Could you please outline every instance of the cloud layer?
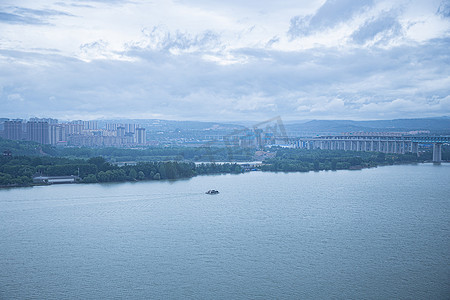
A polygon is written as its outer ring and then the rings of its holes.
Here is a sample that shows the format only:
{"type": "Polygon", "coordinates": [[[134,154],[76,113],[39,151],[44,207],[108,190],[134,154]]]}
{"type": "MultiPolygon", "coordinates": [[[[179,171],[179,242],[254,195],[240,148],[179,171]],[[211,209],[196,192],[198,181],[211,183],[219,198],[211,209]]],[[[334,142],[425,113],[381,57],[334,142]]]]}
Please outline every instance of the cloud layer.
{"type": "Polygon", "coordinates": [[[193,1],[63,1],[22,1],[21,8],[12,2],[0,5],[0,117],[18,117],[45,116],[66,119],[114,118],[118,117],[211,120],[259,120],[280,115],[283,119],[380,119],[450,115],[450,22],[448,1],[383,1],[367,0],[287,1],[286,5],[278,7],[273,1],[218,2],[197,0],[193,1]]]}

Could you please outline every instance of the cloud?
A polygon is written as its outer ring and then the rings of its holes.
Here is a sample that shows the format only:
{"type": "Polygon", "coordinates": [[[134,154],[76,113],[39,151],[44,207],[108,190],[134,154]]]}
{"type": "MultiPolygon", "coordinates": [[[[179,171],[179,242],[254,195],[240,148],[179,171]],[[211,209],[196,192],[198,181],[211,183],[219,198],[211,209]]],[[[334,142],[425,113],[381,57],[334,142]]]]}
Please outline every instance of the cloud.
{"type": "Polygon", "coordinates": [[[41,20],[33,17],[25,17],[17,14],[2,12],[0,12],[0,22],[4,23],[15,24],[44,24],[41,20]]]}
{"type": "Polygon", "coordinates": [[[93,4],[98,3],[110,5],[123,4],[128,3],[132,3],[135,1],[133,0],[77,0],[76,2],[70,3],[70,5],[75,6],[92,7],[91,5],[87,4],[78,4],[81,3],[89,3],[93,4]]]}
{"type": "Polygon", "coordinates": [[[103,40],[100,40],[96,41],[80,45],[80,58],[86,61],[90,61],[96,59],[117,59],[117,54],[114,53],[114,51],[109,50],[109,43],[103,40]]]}
{"type": "Polygon", "coordinates": [[[4,23],[15,24],[43,25],[49,25],[49,21],[52,17],[59,16],[74,16],[69,13],[51,9],[41,10],[15,6],[5,8],[6,11],[0,12],[0,22],[4,23]]]}
{"type": "Polygon", "coordinates": [[[304,113],[321,114],[329,111],[333,111],[334,113],[338,113],[342,112],[346,109],[344,100],[339,98],[332,98],[320,96],[313,99],[309,98],[298,99],[299,106],[296,109],[297,112],[304,113]]]}
{"type": "Polygon", "coordinates": [[[435,99],[436,100],[430,102],[429,99],[425,98],[405,99],[401,98],[388,101],[373,102],[362,105],[359,109],[361,114],[366,114],[368,113],[376,115],[383,118],[398,118],[399,114],[405,116],[409,116],[414,115],[424,117],[442,115],[449,112],[450,106],[450,96],[446,96],[448,97],[435,99]]]}
{"type": "Polygon", "coordinates": [[[129,2],[112,5],[85,1],[74,7],[67,1],[67,14],[59,14],[50,3],[43,9],[37,5],[23,10],[11,5],[6,13],[29,19],[1,24],[5,28],[0,45],[0,112],[9,117],[36,115],[54,117],[80,116],[84,118],[153,117],[176,119],[226,120],[265,119],[278,115],[285,119],[339,118],[354,119],[433,116],[449,114],[450,79],[448,21],[436,13],[438,5],[427,5],[428,11],[415,7],[405,10],[390,2],[354,1],[318,1],[303,11],[292,0],[289,12],[268,1],[262,2],[260,10],[254,12],[249,8],[256,3],[251,1],[242,5],[222,2],[216,6],[207,0],[173,1],[159,3],[129,2]],[[417,29],[410,24],[424,24],[420,40],[409,34],[417,29]],[[14,26],[34,19],[39,23],[26,26],[14,26]],[[226,12],[236,5],[236,15],[226,12]],[[42,22],[51,22],[52,26],[41,27],[42,22]],[[289,24],[291,15],[299,16],[289,24]],[[241,18],[244,11],[248,18],[241,18]]]}
{"type": "MultiPolygon", "coordinates": [[[[87,62],[62,56],[16,52],[7,52],[10,62],[0,73],[0,86],[4,87],[3,99],[12,94],[20,94],[25,101],[17,107],[0,98],[0,109],[4,112],[47,114],[58,116],[74,113],[108,117],[118,117],[122,116],[145,117],[156,113],[167,118],[225,120],[259,119],[279,115],[286,119],[311,118],[351,118],[355,119],[395,117],[418,117],[424,113],[440,115],[450,114],[449,106],[428,103],[426,99],[446,99],[449,93],[450,79],[450,68],[446,62],[450,57],[447,50],[450,42],[446,39],[430,41],[427,46],[417,45],[368,52],[363,49],[356,49],[350,52],[339,52],[328,48],[293,52],[244,49],[233,52],[234,57],[242,55],[248,57],[244,64],[221,65],[211,61],[205,61],[202,56],[191,52],[172,53],[165,47],[134,49],[122,54],[133,59],[127,61],[96,59],[87,62]],[[49,105],[49,97],[57,99],[49,105]]],[[[95,42],[84,47],[93,48],[102,47],[102,42],[95,42]]],[[[0,51],[0,56],[7,54],[0,51]]]]}
{"type": "Polygon", "coordinates": [[[13,102],[22,101],[20,102],[24,101],[23,97],[19,94],[17,93],[13,93],[15,94],[9,94],[7,97],[7,99],[13,102]]]}
{"type": "Polygon", "coordinates": [[[327,0],[317,11],[315,14],[304,16],[296,16],[291,19],[288,34],[291,38],[307,35],[322,30],[332,28],[339,24],[352,18],[355,14],[359,13],[373,4],[373,0],[362,0],[358,1],[348,0],[327,0]]]}
{"type": "Polygon", "coordinates": [[[443,0],[445,1],[442,1],[436,13],[441,16],[445,18],[450,18],[450,2],[447,0],[443,0]]]}
{"type": "Polygon", "coordinates": [[[41,10],[37,9],[32,9],[23,7],[19,7],[17,6],[12,8],[14,12],[20,14],[20,15],[41,17],[58,16],[74,16],[71,14],[66,12],[50,9],[41,10]]]}
{"type": "Polygon", "coordinates": [[[284,0],[281,6],[277,1],[267,0],[248,0],[244,1],[238,0],[218,1],[204,0],[178,0],[177,2],[181,3],[185,5],[191,5],[205,8],[209,10],[217,10],[232,9],[234,12],[243,10],[256,11],[259,13],[264,13],[270,11],[279,10],[280,8],[287,9],[297,8],[300,6],[307,6],[314,1],[306,0],[284,0]]]}
{"type": "Polygon", "coordinates": [[[212,50],[220,48],[221,46],[220,36],[218,34],[211,31],[205,31],[202,33],[194,35],[184,32],[178,31],[172,32],[166,27],[162,25],[158,25],[151,28],[144,28],[142,31],[144,38],[137,42],[132,43],[127,47],[130,49],[140,50],[145,49],[155,51],[163,51],[172,53],[187,52],[200,52],[212,50]]]}
{"type": "Polygon", "coordinates": [[[368,20],[351,35],[351,37],[355,42],[359,44],[363,44],[369,41],[373,41],[376,37],[379,40],[388,40],[393,37],[401,35],[402,31],[402,27],[398,21],[396,15],[392,12],[382,12],[378,17],[368,20]]]}
{"type": "Polygon", "coordinates": [[[275,113],[277,108],[277,104],[275,103],[275,99],[260,92],[252,91],[254,92],[244,94],[237,98],[232,101],[235,105],[235,110],[242,112],[254,112],[256,111],[261,112],[266,111],[270,112],[275,113]]]}

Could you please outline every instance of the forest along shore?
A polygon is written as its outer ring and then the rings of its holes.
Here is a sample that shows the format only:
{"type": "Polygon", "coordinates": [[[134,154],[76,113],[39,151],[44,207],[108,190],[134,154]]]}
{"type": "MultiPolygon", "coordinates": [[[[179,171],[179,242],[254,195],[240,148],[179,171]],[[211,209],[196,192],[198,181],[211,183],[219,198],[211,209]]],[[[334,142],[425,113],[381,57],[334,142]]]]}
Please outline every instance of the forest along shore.
{"type": "Polygon", "coordinates": [[[250,167],[241,163],[216,163],[185,161],[165,161],[137,162],[136,164],[120,166],[107,160],[103,157],[99,156],[88,158],[77,158],[23,155],[19,156],[0,156],[0,187],[18,187],[57,183],[82,183],[115,182],[188,178],[199,175],[208,174],[227,174],[232,173],[236,174],[251,170],[256,170],[278,172],[301,172],[329,170],[360,169],[386,165],[423,162],[427,161],[427,155],[418,156],[412,153],[402,154],[389,154],[373,152],[366,152],[290,149],[279,148],[274,150],[274,155],[264,160],[261,164],[250,167]]]}

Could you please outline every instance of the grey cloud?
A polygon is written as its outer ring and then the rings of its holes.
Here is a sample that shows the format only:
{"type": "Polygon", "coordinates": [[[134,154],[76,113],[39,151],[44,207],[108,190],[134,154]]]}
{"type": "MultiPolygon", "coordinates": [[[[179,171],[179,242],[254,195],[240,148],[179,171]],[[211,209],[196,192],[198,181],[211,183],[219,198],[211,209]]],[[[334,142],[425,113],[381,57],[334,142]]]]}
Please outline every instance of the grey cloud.
{"type": "Polygon", "coordinates": [[[205,32],[200,35],[191,36],[177,31],[173,37],[169,36],[169,38],[166,42],[166,48],[175,48],[183,50],[188,49],[192,47],[201,47],[199,48],[207,47],[216,46],[220,43],[218,35],[210,31],[205,32]]]}
{"type": "Polygon", "coordinates": [[[87,58],[95,58],[100,55],[107,55],[108,53],[107,46],[108,48],[108,43],[102,40],[98,40],[93,42],[80,45],[80,50],[83,55],[87,58]]]}
{"type": "Polygon", "coordinates": [[[397,36],[401,34],[402,28],[400,24],[397,19],[397,16],[393,12],[387,13],[384,12],[378,17],[367,21],[352,34],[352,40],[359,44],[362,44],[375,38],[375,36],[381,33],[385,33],[388,37],[397,36]]]}
{"type": "Polygon", "coordinates": [[[112,6],[112,5],[116,6],[117,5],[123,5],[129,3],[138,3],[138,1],[132,0],[75,0],[77,1],[68,2],[70,1],[62,2],[57,2],[58,5],[63,6],[83,7],[90,8],[94,8],[98,5],[95,4],[103,4],[112,6]]]}
{"type": "Polygon", "coordinates": [[[25,17],[20,15],[9,13],[4,12],[0,12],[0,22],[4,23],[15,24],[32,24],[36,25],[39,24],[43,24],[45,23],[36,18],[32,17],[25,17]]]}
{"type": "Polygon", "coordinates": [[[266,44],[266,47],[270,47],[275,44],[279,42],[280,40],[281,39],[277,36],[275,36],[269,40],[266,44]]]}
{"type": "Polygon", "coordinates": [[[193,6],[204,7],[208,9],[220,9],[229,8],[234,11],[243,9],[247,10],[264,12],[277,10],[281,7],[285,9],[288,8],[298,8],[298,6],[303,4],[298,0],[284,0],[280,6],[280,2],[275,1],[271,0],[248,0],[244,1],[240,0],[230,0],[226,1],[218,0],[177,0],[177,2],[187,5],[193,6]]]}
{"type": "Polygon", "coordinates": [[[450,1],[446,0],[442,1],[436,13],[441,16],[445,18],[450,18],[450,1]]]}
{"type": "Polygon", "coordinates": [[[171,32],[166,28],[161,25],[152,27],[151,29],[145,28],[142,31],[144,38],[142,41],[128,45],[130,49],[140,50],[141,49],[150,49],[158,51],[184,50],[205,51],[215,48],[222,47],[219,35],[211,31],[206,31],[197,35],[191,35],[191,34],[179,31],[171,32]]]}
{"type": "Polygon", "coordinates": [[[72,14],[65,12],[51,9],[43,10],[32,9],[21,7],[14,7],[14,12],[19,14],[21,15],[38,16],[42,17],[57,16],[62,16],[60,15],[67,16],[73,16],[72,14]]]}
{"type": "Polygon", "coordinates": [[[299,36],[306,35],[313,30],[310,27],[310,21],[312,17],[310,16],[302,17],[300,16],[296,16],[290,19],[290,26],[288,31],[288,35],[292,38],[294,38],[299,36]]]}
{"type": "Polygon", "coordinates": [[[411,117],[450,114],[448,103],[449,87],[448,81],[450,55],[448,51],[450,39],[438,39],[419,45],[412,45],[388,49],[355,49],[345,52],[327,48],[318,48],[305,51],[289,52],[260,49],[237,49],[229,55],[250,57],[247,63],[222,66],[202,59],[202,53],[184,53],[172,55],[166,51],[138,48],[122,53],[135,61],[94,60],[89,63],[56,55],[37,54],[14,51],[0,53],[0,57],[9,57],[9,63],[0,60],[0,86],[3,91],[0,97],[0,110],[17,115],[28,113],[53,115],[90,114],[95,113],[106,117],[115,116],[149,116],[153,114],[180,119],[205,119],[210,118],[225,120],[260,119],[280,115],[284,118],[358,118],[411,117]],[[22,62],[36,62],[34,66],[22,62]]]}
{"type": "Polygon", "coordinates": [[[55,2],[55,5],[66,7],[75,7],[90,8],[94,8],[94,6],[86,4],[73,3],[65,2],[55,2]]]}
{"type": "Polygon", "coordinates": [[[291,38],[309,34],[313,32],[333,27],[340,23],[350,19],[357,13],[362,11],[373,4],[373,0],[362,0],[358,1],[348,0],[327,0],[318,10],[315,14],[306,16],[296,16],[291,19],[288,34],[291,38]]]}
{"type": "Polygon", "coordinates": [[[20,7],[14,7],[3,8],[7,11],[0,12],[0,22],[12,24],[18,24],[41,25],[50,25],[49,21],[52,17],[57,16],[72,16],[74,15],[65,12],[54,10],[49,9],[45,10],[39,10],[20,7]]]}
{"type": "Polygon", "coordinates": [[[102,3],[111,4],[122,3],[135,2],[131,0],[78,0],[75,2],[88,3],[102,3]]]}

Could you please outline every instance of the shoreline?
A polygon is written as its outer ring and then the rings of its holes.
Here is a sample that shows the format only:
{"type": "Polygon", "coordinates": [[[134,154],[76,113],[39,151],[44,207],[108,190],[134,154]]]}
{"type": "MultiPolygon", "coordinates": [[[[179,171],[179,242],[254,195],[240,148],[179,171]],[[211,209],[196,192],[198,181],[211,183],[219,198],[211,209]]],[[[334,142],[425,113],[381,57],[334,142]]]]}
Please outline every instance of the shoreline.
{"type": "Polygon", "coordinates": [[[158,181],[164,181],[183,180],[195,177],[209,175],[220,175],[233,174],[237,175],[252,172],[280,173],[307,173],[311,172],[332,171],[339,171],[343,170],[354,171],[359,171],[364,169],[368,169],[387,166],[404,165],[432,164],[437,164],[437,165],[450,163],[450,161],[443,161],[440,163],[434,163],[431,161],[427,161],[423,162],[411,162],[388,164],[381,164],[374,166],[351,166],[354,168],[340,169],[322,169],[318,170],[298,171],[283,171],[261,170],[260,169],[254,170],[250,170],[238,173],[221,173],[201,174],[197,174],[193,176],[189,177],[182,177],[174,179],[161,179],[157,180],[153,179],[135,180],[114,181],[104,182],[93,182],[89,183],[80,181],[81,182],[63,183],[35,183],[24,185],[0,185],[0,189],[27,188],[31,188],[37,186],[65,185],[82,184],[114,183],[135,182],[158,181]]]}

